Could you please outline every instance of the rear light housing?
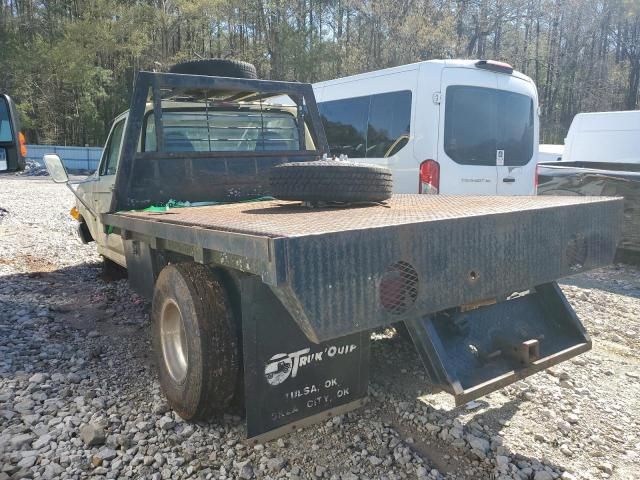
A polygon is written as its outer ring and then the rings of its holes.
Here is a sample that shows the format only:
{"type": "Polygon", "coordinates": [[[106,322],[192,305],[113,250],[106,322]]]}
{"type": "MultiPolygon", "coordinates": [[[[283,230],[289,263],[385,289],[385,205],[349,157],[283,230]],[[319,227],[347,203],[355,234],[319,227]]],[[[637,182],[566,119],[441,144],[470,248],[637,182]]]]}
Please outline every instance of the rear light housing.
{"type": "Polygon", "coordinates": [[[19,132],[18,136],[19,142],[20,153],[22,157],[26,157],[27,155],[26,139],[24,134],[23,132],[19,132]]]}
{"type": "Polygon", "coordinates": [[[539,172],[540,166],[538,165],[536,165],[535,173],[534,178],[534,195],[537,195],[538,188],[539,182],[539,172]]]}
{"type": "Polygon", "coordinates": [[[509,74],[512,74],[514,70],[512,66],[504,62],[500,62],[491,60],[480,60],[475,63],[475,67],[479,68],[497,72],[509,74]]]}
{"type": "Polygon", "coordinates": [[[424,194],[438,194],[440,189],[440,166],[438,162],[431,159],[429,159],[422,162],[419,169],[419,193],[424,194]]]}

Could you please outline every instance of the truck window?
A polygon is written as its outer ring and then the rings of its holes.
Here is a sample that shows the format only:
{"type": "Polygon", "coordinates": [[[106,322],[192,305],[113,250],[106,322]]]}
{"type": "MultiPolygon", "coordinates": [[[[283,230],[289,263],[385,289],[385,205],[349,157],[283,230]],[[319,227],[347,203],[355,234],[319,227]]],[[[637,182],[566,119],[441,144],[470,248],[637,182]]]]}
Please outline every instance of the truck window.
{"type": "Polygon", "coordinates": [[[103,154],[104,161],[103,159],[100,175],[115,175],[117,167],[120,149],[123,135],[125,120],[123,119],[118,122],[114,127],[108,141],[103,154]]]}
{"type": "Polygon", "coordinates": [[[533,153],[534,130],[533,101],[530,97],[512,92],[481,87],[463,86],[448,86],[446,92],[444,139],[444,149],[448,156],[458,164],[496,166],[496,150],[504,150],[504,165],[511,166],[525,165],[532,159],[533,153]]]}
{"type": "Polygon", "coordinates": [[[366,96],[323,102],[318,105],[320,111],[331,153],[335,155],[344,154],[351,157],[366,158],[378,158],[391,156],[398,152],[408,141],[410,129],[411,107],[411,91],[398,91],[366,96]]]}
{"type": "MultiPolygon", "coordinates": [[[[162,122],[164,132],[165,152],[211,152],[222,151],[239,152],[262,151],[300,151],[299,132],[295,116],[286,111],[274,110],[217,110],[211,110],[163,111],[162,122]]],[[[157,142],[153,114],[146,116],[144,151],[155,151],[157,142]]]]}
{"type": "Polygon", "coordinates": [[[0,96],[0,142],[14,142],[13,137],[12,127],[11,126],[9,109],[6,100],[0,96]]]}

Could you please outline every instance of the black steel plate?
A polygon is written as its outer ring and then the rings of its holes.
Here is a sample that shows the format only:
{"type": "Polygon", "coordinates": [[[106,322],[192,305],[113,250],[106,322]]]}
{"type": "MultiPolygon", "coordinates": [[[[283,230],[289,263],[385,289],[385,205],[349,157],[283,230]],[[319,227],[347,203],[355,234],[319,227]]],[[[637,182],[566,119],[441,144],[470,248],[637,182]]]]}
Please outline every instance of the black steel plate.
{"type": "Polygon", "coordinates": [[[294,238],[304,236],[368,230],[403,225],[459,220],[471,220],[475,218],[504,214],[520,214],[533,211],[540,212],[550,209],[596,204],[616,203],[615,199],[598,197],[580,197],[468,196],[409,195],[400,193],[381,205],[360,205],[347,208],[306,208],[298,202],[277,201],[266,201],[172,209],[166,212],[121,212],[116,215],[161,223],[197,227],[213,230],[274,238],[294,238]]]}

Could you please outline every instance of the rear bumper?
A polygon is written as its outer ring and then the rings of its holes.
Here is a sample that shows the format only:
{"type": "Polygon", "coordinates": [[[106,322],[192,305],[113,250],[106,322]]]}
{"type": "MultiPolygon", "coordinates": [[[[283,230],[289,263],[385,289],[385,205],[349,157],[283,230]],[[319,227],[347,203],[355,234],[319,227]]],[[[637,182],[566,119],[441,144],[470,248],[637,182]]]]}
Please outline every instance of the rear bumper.
{"type": "Polygon", "coordinates": [[[454,396],[458,406],[589,350],[591,346],[591,340],[571,307],[555,282],[539,286],[522,296],[460,314],[440,314],[419,319],[412,319],[406,322],[409,331],[432,382],[454,396]]]}

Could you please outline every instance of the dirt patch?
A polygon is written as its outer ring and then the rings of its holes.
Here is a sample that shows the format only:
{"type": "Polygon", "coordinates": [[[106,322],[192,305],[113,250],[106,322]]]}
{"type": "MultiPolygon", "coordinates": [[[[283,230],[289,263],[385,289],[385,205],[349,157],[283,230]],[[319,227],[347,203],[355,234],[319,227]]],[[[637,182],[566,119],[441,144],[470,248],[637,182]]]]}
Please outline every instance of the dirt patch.
{"type": "Polygon", "coordinates": [[[30,254],[19,254],[9,258],[4,257],[0,258],[0,265],[7,265],[12,267],[19,271],[36,273],[41,272],[52,272],[58,269],[58,266],[46,259],[30,254]]]}

